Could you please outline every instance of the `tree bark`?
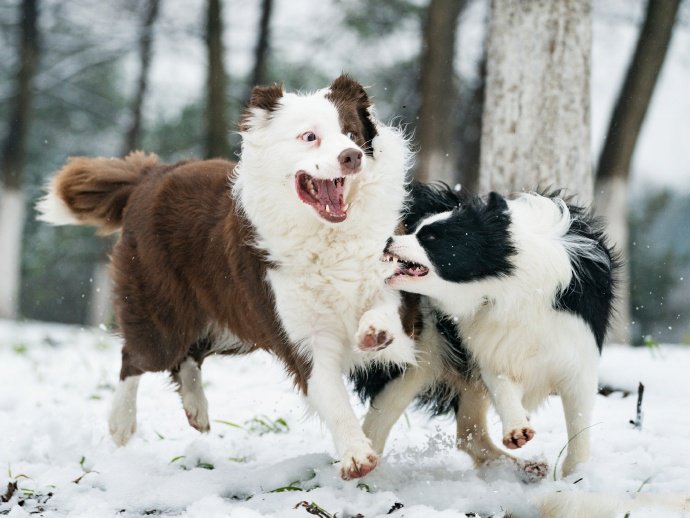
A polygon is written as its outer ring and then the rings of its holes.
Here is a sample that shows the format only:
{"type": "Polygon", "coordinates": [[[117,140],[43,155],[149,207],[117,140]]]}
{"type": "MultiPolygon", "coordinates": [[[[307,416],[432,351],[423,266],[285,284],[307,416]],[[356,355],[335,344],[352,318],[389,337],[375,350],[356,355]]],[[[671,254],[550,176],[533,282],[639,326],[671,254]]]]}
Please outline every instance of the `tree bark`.
{"type": "MultiPolygon", "coordinates": [[[[131,117],[129,126],[125,133],[121,155],[125,155],[139,147],[141,138],[144,101],[148,90],[148,83],[152,54],[154,26],[160,9],[160,0],[148,0],[146,7],[146,13],[142,23],[138,46],[140,67],[136,88],[131,107],[131,117]]],[[[103,238],[103,243],[93,270],[89,300],[88,325],[97,326],[111,321],[113,316],[111,280],[108,269],[109,259],[108,255],[114,243],[114,238],[103,238]]]]}
{"type": "Polygon", "coordinates": [[[131,119],[129,127],[126,133],[122,155],[125,155],[134,150],[140,145],[141,129],[143,113],[143,105],[148,87],[149,72],[151,63],[153,39],[153,28],[158,15],[160,0],[148,0],[146,8],[146,15],[143,22],[139,39],[139,50],[140,72],[131,111],[131,119]]]}
{"type": "Polygon", "coordinates": [[[23,0],[21,6],[21,41],[19,47],[19,67],[16,80],[16,89],[9,121],[8,133],[3,147],[0,165],[3,187],[0,191],[0,260],[0,318],[16,318],[18,313],[21,264],[22,236],[24,224],[25,204],[23,188],[24,160],[26,152],[28,131],[31,115],[32,85],[39,57],[38,0],[23,0]]]}
{"type": "Polygon", "coordinates": [[[457,110],[458,96],[454,71],[455,39],[459,16],[466,3],[464,0],[431,0],[427,12],[427,17],[423,33],[423,43],[420,87],[421,101],[417,128],[419,151],[417,158],[417,178],[422,181],[442,180],[451,185],[458,181],[456,151],[454,140],[454,120],[457,110]]]}
{"type": "Polygon", "coordinates": [[[225,100],[226,76],[223,60],[223,43],[222,38],[223,28],[221,0],[208,0],[206,41],[208,52],[207,112],[207,119],[206,158],[230,156],[229,146],[227,137],[228,129],[226,118],[226,104],[225,100]]]}
{"type": "Polygon", "coordinates": [[[630,322],[631,318],[630,295],[630,274],[628,267],[627,185],[633,153],[649,106],[658,77],[666,56],[679,6],[681,0],[648,0],[645,19],[639,35],[636,48],[611,117],[609,128],[600,156],[596,173],[595,203],[596,211],[607,221],[607,230],[611,240],[623,255],[623,266],[619,281],[616,316],[610,335],[611,342],[630,343],[630,322]]]}
{"type": "Polygon", "coordinates": [[[593,186],[590,153],[590,113],[589,78],[591,51],[592,17],[590,0],[492,0],[487,53],[487,78],[482,131],[480,167],[480,189],[507,192],[552,187],[565,188],[582,202],[590,203],[593,186]]]}
{"type": "Polygon", "coordinates": [[[460,130],[458,167],[462,188],[472,192],[477,192],[479,185],[480,152],[481,148],[482,118],[485,99],[486,73],[486,46],[478,67],[478,78],[470,93],[467,101],[465,101],[460,120],[460,130]]]}
{"type": "MultiPolygon", "coordinates": [[[[255,56],[254,67],[251,80],[250,91],[253,86],[266,84],[267,62],[267,58],[269,49],[270,35],[270,23],[273,5],[273,0],[262,0],[261,14],[259,26],[259,34],[255,51],[255,56]]],[[[247,95],[246,99],[249,99],[249,95],[247,95]]]]}

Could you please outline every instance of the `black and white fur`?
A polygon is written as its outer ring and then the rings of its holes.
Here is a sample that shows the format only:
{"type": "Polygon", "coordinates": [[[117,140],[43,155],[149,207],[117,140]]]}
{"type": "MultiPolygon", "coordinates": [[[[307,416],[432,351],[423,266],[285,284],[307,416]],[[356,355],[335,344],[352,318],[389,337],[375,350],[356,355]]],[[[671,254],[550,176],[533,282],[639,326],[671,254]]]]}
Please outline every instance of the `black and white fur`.
{"type": "MultiPolygon", "coordinates": [[[[459,424],[470,414],[473,422],[484,426],[486,405],[474,390],[473,403],[463,402],[467,389],[457,383],[458,375],[471,385],[472,372],[479,372],[503,424],[503,443],[511,449],[519,448],[535,435],[527,415],[553,393],[561,395],[570,440],[563,470],[565,476],[590,457],[589,427],[597,385],[598,359],[611,314],[617,259],[607,244],[599,223],[583,208],[567,204],[556,195],[521,194],[510,200],[492,192],[485,200],[458,194],[446,187],[417,184],[412,187],[412,202],[406,222],[409,234],[390,238],[385,256],[396,268],[387,283],[397,289],[425,295],[443,315],[435,317],[442,339],[419,340],[420,362],[386,386],[372,387],[373,376],[358,379],[360,393],[374,397],[364,428],[376,448],[381,450],[389,430],[407,404],[420,393],[439,413],[455,408],[458,416],[459,446],[473,434],[459,424]],[[448,317],[454,324],[456,339],[448,339],[448,317]]],[[[484,427],[473,437],[486,443],[479,447],[491,449],[487,459],[498,457],[484,427]]]]}

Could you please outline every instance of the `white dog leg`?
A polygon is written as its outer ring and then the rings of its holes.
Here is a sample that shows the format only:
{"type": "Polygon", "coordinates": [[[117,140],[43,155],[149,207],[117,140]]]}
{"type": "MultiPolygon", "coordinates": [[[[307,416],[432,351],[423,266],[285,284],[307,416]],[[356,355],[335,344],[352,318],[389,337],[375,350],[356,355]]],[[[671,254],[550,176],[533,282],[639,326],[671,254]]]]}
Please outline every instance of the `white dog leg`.
{"type": "Polygon", "coordinates": [[[343,380],[341,352],[345,346],[332,339],[323,339],[313,338],[313,360],[311,374],[307,384],[307,398],[324,422],[332,434],[336,448],[341,458],[340,474],[343,479],[348,480],[364,476],[376,467],[379,459],[369,440],[364,434],[350,404],[349,396],[343,380]]]}
{"type": "MultiPolygon", "coordinates": [[[[562,470],[564,477],[573,473],[577,464],[588,461],[590,454],[590,431],[592,411],[597,391],[597,378],[590,373],[585,376],[579,376],[576,381],[564,387],[560,391],[564,411],[569,442],[567,448],[567,454],[563,464],[562,470]]],[[[591,372],[596,373],[596,366],[591,372]]]]}
{"type": "Polygon", "coordinates": [[[420,363],[420,367],[410,367],[399,377],[391,381],[373,400],[364,421],[363,428],[365,434],[372,442],[373,447],[379,454],[383,453],[386,440],[394,424],[407,407],[420,392],[432,382],[432,368],[423,368],[420,363]]]}
{"type": "Polygon", "coordinates": [[[535,432],[531,427],[525,410],[522,404],[523,391],[521,386],[511,380],[505,374],[495,374],[482,369],[482,377],[488,389],[497,412],[502,420],[503,430],[503,444],[510,449],[520,448],[533,438],[535,432]]]}
{"type": "Polygon", "coordinates": [[[205,433],[209,431],[210,427],[208,413],[208,403],[203,389],[200,365],[191,357],[187,357],[180,365],[178,372],[174,376],[175,380],[179,383],[179,392],[181,397],[184,410],[190,425],[200,432],[205,433]]]}
{"type": "Polygon", "coordinates": [[[129,440],[136,430],[136,401],[140,375],[130,376],[120,381],[115,393],[109,418],[109,428],[111,436],[117,446],[124,446],[129,440]]]}

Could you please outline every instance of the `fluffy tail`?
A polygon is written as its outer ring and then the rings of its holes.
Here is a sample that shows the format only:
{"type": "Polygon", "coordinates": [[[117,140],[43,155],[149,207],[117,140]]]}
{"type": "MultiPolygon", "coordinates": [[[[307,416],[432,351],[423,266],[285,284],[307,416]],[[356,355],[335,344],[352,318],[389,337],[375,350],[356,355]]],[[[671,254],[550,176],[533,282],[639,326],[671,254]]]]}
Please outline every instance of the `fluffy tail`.
{"type": "Polygon", "coordinates": [[[97,226],[102,234],[112,233],[121,227],[123,212],[132,191],[139,183],[144,173],[153,168],[158,162],[158,157],[154,154],[145,155],[141,150],[130,154],[123,159],[117,159],[74,157],[66,164],[50,182],[47,194],[37,203],[36,208],[39,213],[38,219],[55,225],[80,224],[97,226]]]}

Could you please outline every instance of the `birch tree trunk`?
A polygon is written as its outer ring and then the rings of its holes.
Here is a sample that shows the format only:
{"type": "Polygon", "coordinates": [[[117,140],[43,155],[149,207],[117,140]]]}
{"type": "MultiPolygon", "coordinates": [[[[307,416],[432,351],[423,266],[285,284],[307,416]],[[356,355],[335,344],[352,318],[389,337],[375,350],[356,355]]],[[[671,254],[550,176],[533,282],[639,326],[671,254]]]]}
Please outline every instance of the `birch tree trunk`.
{"type": "Polygon", "coordinates": [[[482,131],[480,167],[480,189],[507,192],[551,187],[565,188],[581,202],[589,203],[592,198],[593,185],[590,152],[590,107],[589,84],[592,26],[591,0],[491,0],[487,55],[487,76],[482,131]]]}
{"type": "Polygon", "coordinates": [[[32,85],[39,56],[38,35],[38,0],[23,0],[21,6],[21,42],[19,46],[19,67],[16,80],[16,88],[9,121],[9,128],[0,159],[0,169],[3,185],[0,189],[0,318],[16,318],[18,314],[21,267],[22,238],[25,213],[25,197],[23,188],[24,162],[27,144],[28,129],[31,113],[32,85]]]}
{"type": "Polygon", "coordinates": [[[633,56],[611,118],[609,128],[600,156],[596,174],[595,209],[607,221],[607,231],[612,241],[623,255],[623,266],[619,281],[616,314],[610,336],[611,341],[629,344],[631,315],[630,298],[630,273],[628,267],[629,251],[627,213],[628,180],[633,153],[657,80],[668,50],[679,6],[681,0],[649,0],[644,21],[633,56]]]}
{"type": "Polygon", "coordinates": [[[459,16],[465,4],[465,0],[431,0],[427,12],[427,20],[424,28],[420,87],[421,101],[417,130],[419,146],[417,176],[420,181],[442,180],[451,185],[455,184],[458,178],[456,167],[457,162],[454,141],[454,118],[458,101],[456,82],[454,71],[455,39],[459,16]]]}

